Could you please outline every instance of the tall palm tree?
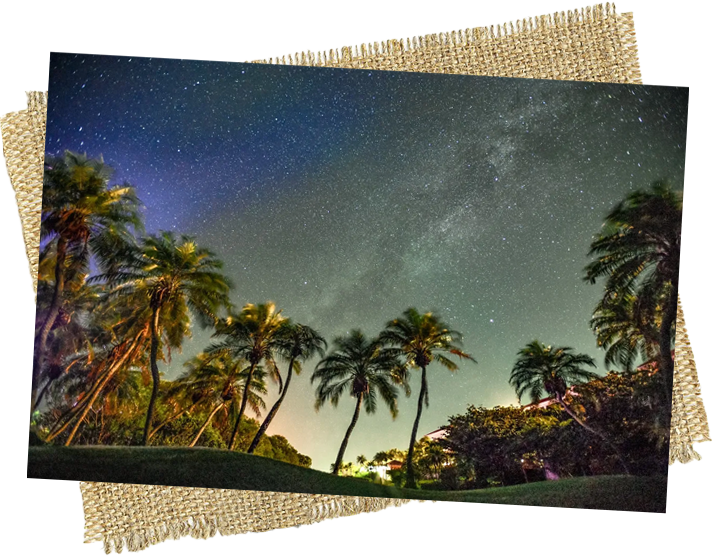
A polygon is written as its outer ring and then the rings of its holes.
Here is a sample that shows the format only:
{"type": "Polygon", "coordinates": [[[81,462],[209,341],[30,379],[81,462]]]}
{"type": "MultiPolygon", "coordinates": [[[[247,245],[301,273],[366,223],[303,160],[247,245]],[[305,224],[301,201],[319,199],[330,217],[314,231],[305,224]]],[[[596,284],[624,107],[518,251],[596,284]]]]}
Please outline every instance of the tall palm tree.
{"type": "Polygon", "coordinates": [[[630,194],[606,216],[603,230],[591,245],[589,255],[597,258],[585,268],[585,280],[594,283],[601,277],[605,280],[604,302],[616,295],[622,296],[634,294],[651,305],[655,305],[662,300],[658,314],[660,322],[657,341],[659,366],[662,376],[667,398],[671,396],[674,366],[672,351],[675,330],[681,237],[682,203],[682,192],[672,190],[671,185],[658,181],[647,191],[639,190],[630,194]]]}
{"type": "Polygon", "coordinates": [[[651,300],[643,300],[634,294],[616,294],[608,299],[600,301],[595,308],[590,324],[596,336],[598,345],[606,350],[605,359],[605,366],[621,365],[627,372],[631,370],[637,362],[653,360],[657,357],[658,335],[660,320],[660,305],[651,303],[651,300]]]}
{"type": "MultiPolygon", "coordinates": [[[[238,315],[231,315],[217,323],[215,335],[220,340],[207,349],[210,353],[225,352],[235,359],[246,359],[249,365],[248,369],[247,384],[251,384],[253,374],[258,366],[262,361],[267,373],[278,383],[280,392],[282,391],[282,379],[276,363],[276,342],[280,328],[287,320],[276,307],[272,301],[264,304],[246,304],[238,315]]],[[[241,403],[229,442],[229,450],[235,449],[239,426],[248,403],[248,391],[244,390],[241,403]]]]}
{"type": "Polygon", "coordinates": [[[277,353],[289,362],[287,373],[280,396],[270,410],[251,443],[247,451],[249,453],[253,453],[282,404],[286,396],[293,373],[299,374],[302,368],[302,364],[316,355],[324,357],[327,345],[326,340],[315,330],[308,326],[300,324],[293,324],[288,321],[284,321],[276,333],[274,346],[277,353]]]}
{"type": "Polygon", "coordinates": [[[334,347],[317,365],[311,377],[311,383],[318,382],[315,407],[318,411],[328,400],[336,408],[341,397],[347,392],[356,399],[355,409],[333,466],[332,473],[338,476],[350,436],[357,422],[363,404],[368,415],[376,412],[377,400],[380,396],[395,419],[397,413],[397,399],[398,393],[396,385],[402,383],[404,375],[403,366],[397,350],[386,348],[377,340],[368,340],[360,330],[353,330],[346,336],[338,337],[333,341],[334,347]]]}
{"type": "Polygon", "coordinates": [[[134,234],[143,230],[139,203],[133,187],[127,184],[119,186],[108,186],[112,171],[101,159],[90,159],[86,156],[66,151],[62,157],[48,157],[45,161],[45,166],[41,220],[41,239],[44,244],[42,255],[54,254],[53,286],[49,303],[42,315],[38,314],[35,351],[33,365],[32,408],[34,409],[39,377],[44,364],[49,336],[61,312],[67,275],[71,268],[80,273],[87,270],[91,257],[102,270],[112,270],[116,254],[134,244],[134,234]]]}
{"type": "Polygon", "coordinates": [[[397,347],[405,355],[407,367],[421,369],[421,385],[416,416],[412,430],[407,458],[407,470],[406,487],[416,488],[415,473],[413,462],[414,448],[417,438],[418,429],[424,405],[429,406],[427,375],[427,366],[434,361],[453,373],[459,369],[457,364],[444,354],[451,354],[477,363],[472,356],[462,350],[462,334],[451,329],[437,315],[430,313],[421,314],[414,308],[408,308],[402,316],[387,323],[385,329],[380,335],[380,341],[386,345],[397,347]]]}
{"type": "Polygon", "coordinates": [[[225,409],[230,412],[235,400],[242,399],[243,393],[247,392],[248,404],[258,417],[265,406],[265,402],[261,396],[267,393],[264,380],[265,375],[262,369],[258,367],[253,372],[248,385],[247,361],[243,360],[233,360],[228,353],[211,354],[201,353],[186,364],[188,369],[184,376],[187,388],[192,391],[197,390],[205,395],[204,401],[208,402],[209,415],[193,439],[189,446],[194,447],[217,413],[225,409]]]}
{"type": "Polygon", "coordinates": [[[138,296],[143,302],[144,315],[148,318],[151,342],[149,359],[152,382],[152,391],[146,415],[143,438],[143,445],[148,444],[155,404],[158,394],[160,378],[157,361],[160,347],[166,352],[172,348],[179,348],[186,336],[190,336],[191,314],[195,317],[200,325],[206,327],[217,323],[219,309],[230,306],[228,295],[232,283],[220,271],[224,264],[209,250],[198,246],[191,237],[182,235],[177,239],[172,232],[163,231],[156,235],[150,235],[143,240],[139,250],[128,255],[121,270],[100,276],[95,280],[106,280],[109,285],[114,287],[114,295],[138,296]]]}
{"type": "Polygon", "coordinates": [[[518,357],[510,375],[509,383],[514,387],[520,401],[525,393],[529,394],[533,402],[539,401],[545,393],[553,397],[571,418],[581,427],[600,438],[612,447],[625,473],[629,473],[626,463],[616,447],[609,441],[605,435],[587,424],[579,417],[564,399],[571,386],[584,383],[597,378],[596,374],[586,369],[588,367],[596,367],[594,360],[588,355],[574,353],[572,348],[546,346],[537,340],[534,340],[518,352],[518,357]]]}

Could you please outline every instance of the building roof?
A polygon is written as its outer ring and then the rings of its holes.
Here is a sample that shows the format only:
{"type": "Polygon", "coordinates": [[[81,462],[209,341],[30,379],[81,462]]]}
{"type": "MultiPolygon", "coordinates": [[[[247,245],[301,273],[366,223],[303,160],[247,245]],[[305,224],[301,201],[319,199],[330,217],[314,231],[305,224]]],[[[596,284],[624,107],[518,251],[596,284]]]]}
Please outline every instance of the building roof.
{"type": "Polygon", "coordinates": [[[445,437],[446,433],[446,429],[444,428],[440,428],[438,429],[426,434],[425,437],[427,437],[432,440],[436,440],[445,437]]]}

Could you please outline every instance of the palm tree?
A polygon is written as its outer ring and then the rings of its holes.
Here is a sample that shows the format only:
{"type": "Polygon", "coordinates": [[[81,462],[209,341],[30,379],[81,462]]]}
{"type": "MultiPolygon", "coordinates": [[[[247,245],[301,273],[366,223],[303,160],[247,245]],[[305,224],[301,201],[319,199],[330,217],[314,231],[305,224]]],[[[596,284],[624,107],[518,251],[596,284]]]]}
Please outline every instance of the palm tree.
{"type": "Polygon", "coordinates": [[[235,400],[242,398],[243,393],[247,391],[248,404],[259,417],[261,410],[265,408],[265,403],[261,396],[267,393],[264,381],[264,372],[259,367],[254,370],[249,383],[245,360],[234,360],[226,353],[211,354],[201,353],[187,363],[187,373],[183,376],[185,380],[187,389],[191,391],[196,390],[205,394],[204,400],[208,403],[209,413],[207,418],[193,439],[189,446],[194,447],[217,413],[226,408],[229,412],[235,400]]]}
{"type": "Polygon", "coordinates": [[[421,314],[415,308],[408,308],[402,316],[387,323],[385,330],[380,335],[380,341],[386,345],[398,347],[406,359],[407,367],[421,368],[421,387],[419,395],[417,413],[412,430],[407,458],[407,470],[406,487],[415,489],[416,485],[413,457],[419,424],[424,405],[428,407],[427,367],[433,360],[452,372],[458,371],[458,365],[443,353],[451,354],[477,363],[474,358],[461,349],[462,337],[460,333],[449,328],[437,315],[430,313],[421,314]]]}
{"type": "Polygon", "coordinates": [[[581,427],[600,438],[612,447],[624,470],[628,474],[628,468],[623,458],[615,446],[609,441],[605,435],[585,423],[566,402],[565,398],[571,386],[588,382],[599,377],[594,373],[584,368],[597,366],[589,355],[573,353],[573,348],[546,346],[537,340],[534,340],[518,352],[518,357],[510,375],[509,383],[514,387],[519,400],[528,392],[533,403],[539,401],[545,393],[554,398],[569,416],[581,427]]]}
{"type": "Polygon", "coordinates": [[[606,216],[603,230],[591,245],[589,255],[597,258],[585,268],[585,280],[595,283],[598,278],[605,278],[604,303],[615,296],[625,296],[633,294],[651,306],[660,305],[656,318],[660,323],[658,333],[658,360],[667,399],[670,400],[673,379],[674,363],[672,351],[677,310],[677,298],[681,240],[682,192],[672,190],[670,185],[657,181],[649,191],[635,191],[629,195],[606,216]]]}
{"type": "Polygon", "coordinates": [[[167,349],[180,348],[185,337],[190,336],[191,314],[195,316],[200,325],[205,327],[216,324],[220,308],[230,306],[228,295],[231,285],[229,279],[219,272],[224,264],[208,249],[199,247],[191,237],[182,235],[178,239],[169,231],[145,237],[139,250],[128,255],[121,270],[99,276],[95,280],[106,280],[109,285],[114,286],[114,295],[124,295],[137,296],[144,301],[143,310],[148,320],[151,338],[150,355],[150,366],[152,381],[152,392],[147,411],[142,444],[147,445],[151,430],[154,408],[158,393],[160,377],[157,363],[160,345],[167,349]]]}
{"type": "Polygon", "coordinates": [[[360,469],[366,468],[368,460],[364,454],[357,456],[356,463],[359,465],[360,469]]]}
{"type": "Polygon", "coordinates": [[[440,477],[440,474],[444,465],[447,461],[447,455],[442,446],[436,442],[428,440],[428,438],[424,438],[426,441],[423,448],[423,453],[422,462],[431,472],[432,478],[436,479],[440,477]]]}
{"type": "Polygon", "coordinates": [[[285,398],[294,371],[297,375],[301,372],[302,364],[316,355],[323,357],[327,346],[326,340],[313,329],[308,326],[300,324],[293,324],[288,321],[284,321],[276,333],[274,346],[276,351],[289,362],[287,373],[280,396],[270,410],[251,443],[247,451],[249,453],[253,453],[282,404],[285,398]]]}
{"type": "MultiPolygon", "coordinates": [[[[272,301],[264,304],[246,304],[238,315],[231,315],[217,323],[214,336],[223,338],[207,350],[212,353],[225,352],[235,359],[246,359],[249,365],[246,383],[251,384],[253,374],[258,365],[263,362],[266,370],[273,379],[278,383],[280,392],[283,390],[282,379],[275,360],[278,332],[286,319],[276,307],[272,301]]],[[[231,451],[235,448],[239,426],[248,403],[248,391],[245,389],[228,446],[231,451]]]]}
{"type": "Polygon", "coordinates": [[[387,463],[390,459],[390,458],[389,454],[385,451],[380,451],[375,454],[373,458],[373,462],[377,465],[383,465],[387,463]]]}
{"type": "Polygon", "coordinates": [[[357,422],[363,404],[367,414],[373,414],[376,410],[378,397],[382,399],[387,406],[393,418],[397,416],[397,384],[403,383],[404,371],[398,351],[384,347],[378,340],[368,340],[360,330],[353,330],[346,336],[338,337],[333,341],[334,347],[317,365],[311,377],[311,383],[318,382],[315,407],[318,411],[328,400],[336,408],[342,395],[347,392],[356,399],[355,409],[333,466],[332,473],[338,476],[350,436],[357,422]]]}
{"type": "Polygon", "coordinates": [[[134,233],[142,231],[140,204],[133,187],[127,184],[109,187],[108,183],[113,170],[100,159],[88,159],[86,156],[66,151],[62,157],[47,157],[45,163],[41,223],[42,255],[53,254],[54,263],[52,292],[48,307],[42,315],[38,315],[35,351],[33,365],[32,406],[34,410],[39,377],[44,364],[49,336],[61,312],[67,275],[70,270],[81,273],[86,272],[92,255],[96,264],[105,271],[112,269],[116,254],[134,244],[134,233]]]}
{"type": "Polygon", "coordinates": [[[621,365],[627,371],[631,371],[634,365],[639,361],[650,361],[657,357],[656,350],[660,319],[657,319],[657,312],[660,318],[660,306],[651,304],[651,300],[643,300],[634,294],[615,294],[608,299],[600,301],[595,308],[590,324],[596,336],[598,345],[606,350],[605,359],[605,366],[621,365]]]}

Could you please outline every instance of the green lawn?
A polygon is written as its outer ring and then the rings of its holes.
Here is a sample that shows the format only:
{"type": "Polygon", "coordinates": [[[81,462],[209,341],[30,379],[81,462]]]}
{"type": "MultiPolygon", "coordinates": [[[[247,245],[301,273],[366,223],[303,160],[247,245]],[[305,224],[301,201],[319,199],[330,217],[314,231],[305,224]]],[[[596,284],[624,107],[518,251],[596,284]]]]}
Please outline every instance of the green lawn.
{"type": "Polygon", "coordinates": [[[657,512],[665,512],[667,477],[642,477],[608,476],[579,478],[481,490],[447,492],[443,491],[409,490],[375,484],[365,480],[337,477],[318,471],[299,467],[258,456],[213,449],[117,447],[29,447],[28,477],[71,480],[261,490],[378,497],[389,497],[491,503],[657,512]]]}

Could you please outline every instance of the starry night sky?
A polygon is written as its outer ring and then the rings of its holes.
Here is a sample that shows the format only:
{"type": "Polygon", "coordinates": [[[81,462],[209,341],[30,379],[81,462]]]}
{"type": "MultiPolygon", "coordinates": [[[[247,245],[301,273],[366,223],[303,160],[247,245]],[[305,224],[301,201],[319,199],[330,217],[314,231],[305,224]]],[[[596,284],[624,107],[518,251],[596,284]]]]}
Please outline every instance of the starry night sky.
{"type": "MultiPolygon", "coordinates": [[[[464,362],[457,374],[430,366],[430,406],[421,418],[420,436],[446,424],[449,415],[463,412],[468,404],[491,406],[518,403],[508,378],[518,350],[535,338],[552,345],[567,345],[603,361],[587,322],[602,290],[582,281],[588,246],[610,208],[630,192],[662,178],[683,189],[688,89],[602,84],[64,54],[51,55],[46,151],[56,155],[68,149],[102,157],[115,171],[114,181],[134,184],[144,205],[147,232],[168,229],[191,234],[221,257],[237,287],[231,296],[236,306],[274,300],[287,316],[316,328],[329,340],[357,326],[372,335],[408,307],[435,311],[464,335],[465,348],[479,363],[464,362]]],[[[310,363],[296,380],[268,433],[283,433],[298,450],[314,458],[313,467],[325,470],[333,461],[354,409],[351,398],[315,413],[310,363]]],[[[363,413],[351,438],[345,461],[394,447],[406,449],[416,409],[418,380],[414,396],[400,399],[400,414],[393,423],[383,404],[374,416],[363,413]]],[[[198,330],[164,371],[169,379],[180,373],[182,362],[209,344],[209,334],[198,330]]]]}

